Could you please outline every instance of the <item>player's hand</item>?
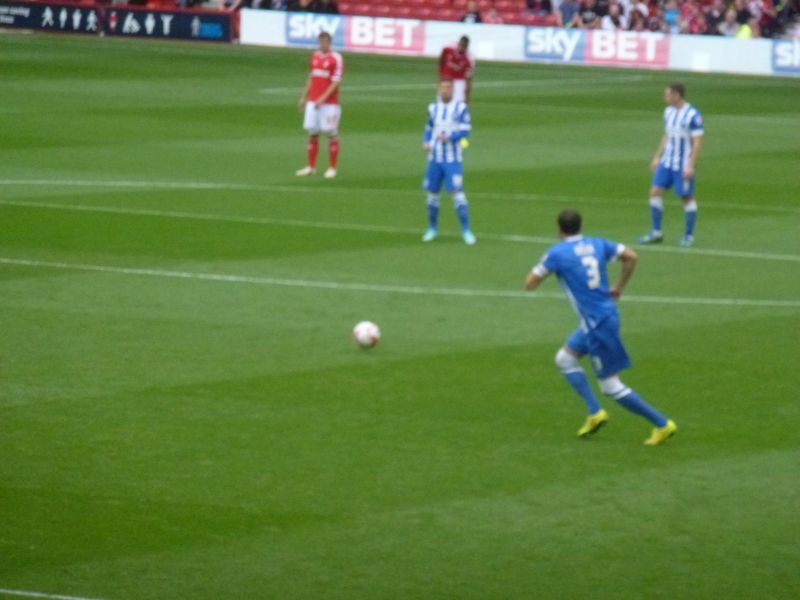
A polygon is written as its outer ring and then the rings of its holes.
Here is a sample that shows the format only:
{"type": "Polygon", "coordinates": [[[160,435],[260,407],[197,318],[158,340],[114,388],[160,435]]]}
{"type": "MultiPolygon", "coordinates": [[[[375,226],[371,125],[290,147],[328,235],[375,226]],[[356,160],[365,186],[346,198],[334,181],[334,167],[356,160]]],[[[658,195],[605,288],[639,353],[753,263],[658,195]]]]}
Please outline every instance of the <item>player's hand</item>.
{"type": "Polygon", "coordinates": [[[301,97],[298,101],[298,111],[303,112],[307,101],[305,97],[301,97]]]}
{"type": "Polygon", "coordinates": [[[429,152],[431,148],[431,145],[428,143],[423,143],[422,148],[424,152],[429,152]]]}
{"type": "Polygon", "coordinates": [[[448,141],[450,138],[449,134],[443,132],[438,134],[437,139],[441,141],[448,141]]]}
{"type": "Polygon", "coordinates": [[[650,165],[651,172],[655,172],[657,169],[659,163],[659,159],[657,158],[653,158],[650,165]]]}
{"type": "Polygon", "coordinates": [[[613,300],[617,300],[621,297],[622,293],[622,290],[616,287],[610,290],[610,296],[613,300]]]}
{"type": "Polygon", "coordinates": [[[684,170],[684,178],[689,179],[695,176],[695,170],[694,165],[691,164],[687,164],[684,170]]]}

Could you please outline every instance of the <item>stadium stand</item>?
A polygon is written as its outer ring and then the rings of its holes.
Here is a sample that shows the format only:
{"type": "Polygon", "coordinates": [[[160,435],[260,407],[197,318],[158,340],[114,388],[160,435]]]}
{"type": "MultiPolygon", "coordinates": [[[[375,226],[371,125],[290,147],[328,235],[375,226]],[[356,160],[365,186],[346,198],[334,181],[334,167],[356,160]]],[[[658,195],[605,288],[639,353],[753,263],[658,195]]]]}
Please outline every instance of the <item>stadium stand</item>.
{"type": "MultiPolygon", "coordinates": [[[[427,20],[460,21],[466,10],[466,0],[340,0],[338,4],[340,13],[348,15],[381,16],[427,20]]],[[[504,23],[509,24],[540,25],[544,26],[555,25],[556,21],[554,15],[535,15],[526,11],[526,0],[478,0],[478,10],[485,13],[494,8],[504,23]]]]}

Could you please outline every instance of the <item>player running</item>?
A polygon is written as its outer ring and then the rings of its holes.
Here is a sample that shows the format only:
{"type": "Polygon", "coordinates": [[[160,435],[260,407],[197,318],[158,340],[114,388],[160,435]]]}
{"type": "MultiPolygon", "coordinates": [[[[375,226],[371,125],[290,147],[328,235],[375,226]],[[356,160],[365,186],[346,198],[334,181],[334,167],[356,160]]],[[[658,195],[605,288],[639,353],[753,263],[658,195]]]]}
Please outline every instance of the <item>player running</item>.
{"type": "Polygon", "coordinates": [[[651,164],[653,175],[649,201],[652,224],[651,231],[639,239],[639,243],[648,244],[663,242],[662,224],[664,191],[674,186],[675,194],[683,200],[685,225],[684,234],[680,242],[680,246],[689,247],[694,244],[694,232],[697,215],[697,203],[694,197],[695,177],[695,169],[702,145],[704,131],[701,113],[692,105],[685,100],[685,87],[679,83],[672,83],[665,89],[664,96],[667,106],[664,112],[665,131],[651,164]]]}
{"type": "Polygon", "coordinates": [[[463,240],[468,245],[474,245],[477,239],[470,229],[467,198],[463,190],[463,152],[461,141],[465,140],[471,131],[471,122],[469,110],[466,103],[453,99],[453,83],[448,80],[442,80],[438,87],[439,98],[428,106],[428,117],[423,136],[423,150],[428,153],[428,162],[423,187],[427,192],[428,228],[422,239],[425,243],[433,241],[438,234],[439,196],[443,183],[446,191],[452,195],[455,208],[461,227],[463,240]]]}
{"type": "Polygon", "coordinates": [[[305,88],[298,102],[298,108],[304,112],[304,129],[309,133],[307,166],[295,172],[297,176],[308,176],[315,173],[317,157],[319,149],[319,137],[320,131],[328,136],[329,165],[324,174],[325,178],[336,178],[339,149],[338,129],[341,113],[339,101],[339,90],[343,74],[344,65],[342,57],[339,53],[331,50],[332,38],[328,32],[324,31],[318,35],[319,49],[312,54],[310,62],[310,74],[305,88]]]}
{"type": "Polygon", "coordinates": [[[589,415],[577,436],[588,437],[610,420],[608,414],[599,404],[579,360],[588,353],[602,393],[613,398],[627,409],[647,419],[655,426],[650,437],[643,442],[647,445],[660,445],[677,431],[677,426],[645,401],[633,390],[621,383],[619,372],[630,367],[631,363],[620,336],[620,316],[613,300],[620,297],[633,272],[638,258],[635,252],[623,245],[600,238],[584,238],[581,234],[581,214],[573,210],[563,210],[558,217],[559,232],[562,242],[550,248],[527,276],[526,285],[527,290],[535,290],[549,274],[554,273],[580,318],[580,327],[573,332],[556,355],[555,362],[571,386],[585,402],[589,415]],[[615,285],[609,290],[606,263],[619,258],[622,264],[620,276],[615,285]]]}

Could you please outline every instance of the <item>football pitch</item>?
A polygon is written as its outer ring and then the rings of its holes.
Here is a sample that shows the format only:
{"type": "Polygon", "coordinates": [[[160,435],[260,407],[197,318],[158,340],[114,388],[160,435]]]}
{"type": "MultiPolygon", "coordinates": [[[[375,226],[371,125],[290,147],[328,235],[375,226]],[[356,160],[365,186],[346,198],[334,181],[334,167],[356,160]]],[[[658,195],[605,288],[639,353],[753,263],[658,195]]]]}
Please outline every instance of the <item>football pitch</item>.
{"type": "Polygon", "coordinates": [[[307,73],[308,51],[37,36],[0,35],[0,599],[28,593],[111,600],[222,599],[800,598],[800,198],[800,80],[479,63],[471,108],[474,130],[465,160],[465,184],[478,245],[463,245],[449,197],[442,197],[442,238],[426,245],[421,133],[434,82],[435,60],[346,54],[339,178],[295,178],[305,160],[305,138],[296,104],[307,73]],[[695,248],[678,248],[684,218],[677,199],[666,196],[664,245],[639,248],[640,264],[620,304],[624,336],[635,365],[622,379],[677,422],[680,433],[659,448],[643,447],[650,425],[608,400],[611,424],[588,442],[576,438],[584,410],[553,364],[554,354],[577,323],[555,280],[535,294],[522,293],[523,277],[556,238],[555,215],[566,206],[583,212],[585,232],[631,244],[648,229],[649,162],[661,134],[662,90],[673,79],[687,84],[687,98],[704,112],[706,145],[698,168],[699,215],[695,248]],[[374,350],[359,350],[350,339],[352,326],[365,318],[379,323],[384,337],[374,350]]]}

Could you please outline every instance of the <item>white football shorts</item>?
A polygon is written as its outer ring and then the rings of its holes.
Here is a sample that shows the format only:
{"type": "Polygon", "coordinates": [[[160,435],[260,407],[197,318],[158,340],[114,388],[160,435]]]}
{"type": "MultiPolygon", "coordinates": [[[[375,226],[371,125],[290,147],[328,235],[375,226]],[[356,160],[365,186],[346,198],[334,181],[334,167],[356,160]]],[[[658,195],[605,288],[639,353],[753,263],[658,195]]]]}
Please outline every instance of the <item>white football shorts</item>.
{"type": "Polygon", "coordinates": [[[321,132],[332,135],[337,135],[341,114],[341,106],[337,104],[323,104],[317,109],[312,101],[306,103],[303,128],[311,134],[316,134],[321,132]]]}

